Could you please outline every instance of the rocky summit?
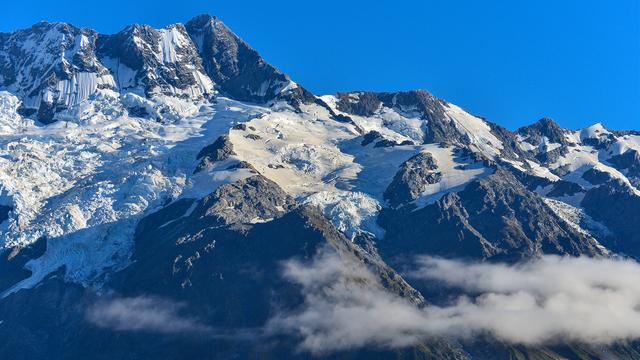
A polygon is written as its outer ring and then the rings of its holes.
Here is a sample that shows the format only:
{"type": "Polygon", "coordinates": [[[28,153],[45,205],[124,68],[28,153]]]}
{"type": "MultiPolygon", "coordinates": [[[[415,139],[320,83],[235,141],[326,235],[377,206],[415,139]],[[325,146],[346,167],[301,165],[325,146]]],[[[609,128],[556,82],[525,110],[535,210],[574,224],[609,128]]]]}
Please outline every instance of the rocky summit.
{"type": "MultiPolygon", "coordinates": [[[[389,341],[384,333],[366,338],[368,321],[357,322],[326,345],[310,335],[323,319],[303,310],[309,306],[326,309],[341,300],[375,309],[371,299],[389,299],[383,309],[399,306],[427,315],[454,297],[457,291],[418,279],[410,267],[417,255],[507,267],[551,256],[599,259],[638,259],[640,255],[640,131],[614,131],[599,123],[583,129],[565,129],[548,117],[513,132],[422,90],[380,93],[359,91],[320,96],[312,93],[266,61],[216,17],[205,15],[160,29],[134,24],[113,35],[62,23],[40,22],[27,29],[0,34],[0,338],[0,357],[7,359],[268,359],[298,358],[383,359],[551,359],[640,358],[640,344],[630,339],[603,342],[560,336],[556,342],[510,341],[491,329],[465,336],[431,330],[416,336],[413,327],[389,341]],[[319,290],[327,279],[338,281],[319,290]],[[365,334],[346,346],[354,334],[365,334]]],[[[336,322],[323,325],[322,334],[342,326],[336,322]]],[[[416,317],[394,313],[401,320],[416,317]]]]}

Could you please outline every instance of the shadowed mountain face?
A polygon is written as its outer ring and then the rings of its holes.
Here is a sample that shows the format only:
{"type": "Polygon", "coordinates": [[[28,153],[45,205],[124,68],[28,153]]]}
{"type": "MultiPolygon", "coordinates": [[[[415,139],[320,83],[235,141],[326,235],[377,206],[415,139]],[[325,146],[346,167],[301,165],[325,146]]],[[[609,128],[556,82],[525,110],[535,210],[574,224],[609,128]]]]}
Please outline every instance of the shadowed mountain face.
{"type": "Polygon", "coordinates": [[[39,23],[30,28],[0,35],[0,315],[1,357],[13,359],[176,359],[330,358],[351,359],[638,358],[638,344],[630,337],[597,344],[559,332],[555,342],[513,342],[489,327],[453,333],[435,330],[421,334],[421,314],[446,314],[451,302],[479,306],[501,296],[480,296],[478,288],[451,290],[436,282],[416,279],[412,267],[421,255],[517,267],[551,255],[603,259],[640,257],[637,225],[640,221],[640,132],[612,131],[600,123],[581,130],[564,129],[548,117],[513,132],[422,90],[377,93],[360,91],[314,96],[273,66],[216,18],[203,14],[187,22],[160,29],[134,24],[111,36],[61,23],[39,23]],[[313,328],[336,314],[361,328],[313,328]],[[318,261],[338,258],[347,270],[316,269],[318,261]],[[340,336],[322,352],[316,338],[335,330],[340,336]],[[283,328],[273,325],[287,313],[298,321],[283,328]],[[397,337],[388,337],[398,324],[406,325],[397,337]],[[380,316],[394,320],[378,329],[380,316]],[[377,310],[375,319],[357,317],[377,310]]]}
{"type": "Polygon", "coordinates": [[[218,18],[202,15],[193,19],[186,24],[187,31],[196,45],[203,60],[207,73],[214,82],[219,85],[222,91],[239,100],[258,102],[265,102],[279,96],[282,92],[296,87],[289,77],[264,61],[259,54],[246,43],[227,28],[218,18]]]}
{"type": "Polygon", "coordinates": [[[413,252],[451,257],[457,257],[519,260],[546,254],[602,256],[603,252],[596,243],[567,224],[555,213],[534,193],[522,186],[514,176],[505,171],[500,170],[457,193],[448,194],[438,201],[419,210],[404,208],[397,210],[386,210],[379,220],[388,233],[384,243],[384,251],[393,254],[408,255],[413,252]]]}

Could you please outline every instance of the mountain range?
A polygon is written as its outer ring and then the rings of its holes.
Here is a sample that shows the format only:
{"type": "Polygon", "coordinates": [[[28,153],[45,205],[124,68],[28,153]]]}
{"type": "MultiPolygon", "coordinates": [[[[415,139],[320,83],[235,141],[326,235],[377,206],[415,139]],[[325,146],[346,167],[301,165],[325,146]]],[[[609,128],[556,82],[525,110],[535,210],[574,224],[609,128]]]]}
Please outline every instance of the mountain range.
{"type": "Polygon", "coordinates": [[[448,290],[413,279],[406,268],[417,255],[509,266],[551,255],[603,259],[638,259],[640,248],[640,132],[611,130],[599,123],[579,130],[566,129],[547,117],[513,132],[422,90],[391,92],[352,91],[320,96],[309,91],[269,63],[214,16],[200,15],[185,23],[158,29],[136,23],[111,36],[63,23],[40,22],[27,29],[0,34],[0,338],[0,354],[7,359],[194,359],[280,358],[481,359],[640,358],[640,345],[634,340],[595,345],[575,338],[543,344],[512,343],[483,332],[463,339],[436,335],[383,346],[370,343],[321,351],[305,343],[305,328],[290,332],[277,321],[282,313],[295,312],[311,301],[304,282],[290,280],[283,269],[293,259],[309,266],[321,256],[332,256],[359,269],[342,273],[348,283],[392,295],[417,308],[428,308],[453,296],[448,290]]]}

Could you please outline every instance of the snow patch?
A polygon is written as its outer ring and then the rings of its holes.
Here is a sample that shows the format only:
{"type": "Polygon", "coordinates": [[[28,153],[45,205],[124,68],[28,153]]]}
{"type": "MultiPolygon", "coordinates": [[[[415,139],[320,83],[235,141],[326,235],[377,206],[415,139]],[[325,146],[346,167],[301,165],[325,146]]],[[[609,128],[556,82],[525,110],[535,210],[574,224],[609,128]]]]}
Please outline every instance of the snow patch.
{"type": "Polygon", "coordinates": [[[501,141],[492,133],[489,125],[483,120],[468,113],[459,107],[455,105],[447,103],[445,109],[446,114],[454,121],[456,127],[468,137],[471,143],[477,147],[482,153],[489,157],[494,158],[500,155],[501,151],[504,147],[501,141]]]}
{"type": "Polygon", "coordinates": [[[596,240],[596,238],[610,236],[610,232],[607,227],[591,218],[583,209],[555,199],[547,198],[543,198],[543,200],[554,212],[570,226],[578,232],[591,238],[596,244],[606,255],[609,251],[596,240]]]}
{"type": "Polygon", "coordinates": [[[436,145],[428,145],[424,149],[433,155],[437,162],[438,170],[442,175],[441,180],[434,184],[427,185],[427,188],[414,202],[419,209],[438,200],[447,193],[463,190],[467,184],[473,181],[492,174],[494,170],[485,166],[483,162],[475,161],[463,155],[460,151],[453,147],[449,147],[443,148],[436,145]]]}
{"type": "MultiPolygon", "coordinates": [[[[119,97],[105,95],[86,108],[102,115],[92,114],[89,122],[76,118],[74,122],[59,122],[46,126],[29,126],[21,130],[18,136],[0,136],[0,187],[10,193],[14,208],[7,226],[0,230],[0,243],[3,248],[28,245],[45,236],[48,250],[41,257],[28,262],[26,266],[33,274],[14,286],[3,295],[36,285],[46,276],[64,265],[66,280],[86,285],[101,284],[107,271],[120,269],[128,264],[133,245],[133,234],[138,220],[161,206],[168,200],[184,197],[198,198],[210,193],[222,184],[248,176],[246,170],[192,173],[197,163],[196,155],[203,148],[239,121],[247,120],[262,110],[220,97],[215,107],[205,104],[181,110],[187,117],[164,123],[142,118],[129,117],[126,112],[113,116],[104,114],[124,108],[119,97]]],[[[180,107],[169,98],[162,98],[164,106],[180,107]]],[[[15,108],[15,100],[1,96],[10,107],[15,108]]]]}
{"type": "Polygon", "coordinates": [[[601,123],[597,123],[584,129],[580,131],[580,135],[579,135],[581,140],[585,139],[594,138],[598,138],[611,134],[611,132],[606,129],[601,123]]]}
{"type": "Polygon", "coordinates": [[[352,240],[360,233],[365,232],[379,238],[384,237],[384,231],[375,221],[380,210],[381,206],[379,202],[365,193],[359,192],[337,191],[323,191],[312,195],[306,198],[304,203],[318,208],[326,217],[330,219],[336,228],[352,240]]]}

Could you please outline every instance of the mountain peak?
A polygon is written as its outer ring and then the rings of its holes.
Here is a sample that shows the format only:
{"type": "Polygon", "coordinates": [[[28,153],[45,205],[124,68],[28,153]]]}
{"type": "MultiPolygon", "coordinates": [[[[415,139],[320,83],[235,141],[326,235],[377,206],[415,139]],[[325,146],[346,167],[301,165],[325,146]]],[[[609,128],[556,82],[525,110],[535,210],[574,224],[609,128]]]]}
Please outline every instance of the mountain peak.
{"type": "Polygon", "coordinates": [[[42,20],[36,23],[31,26],[30,28],[20,29],[14,32],[17,33],[27,31],[39,31],[37,32],[48,31],[54,29],[62,30],[65,32],[71,32],[75,30],[80,30],[79,28],[71,24],[64,22],[51,22],[42,20]]]}
{"type": "Polygon", "coordinates": [[[100,89],[108,89],[148,96],[159,94],[198,99],[213,93],[214,87],[235,100],[265,103],[280,99],[287,101],[295,107],[300,103],[314,102],[315,97],[277,69],[266,62],[258,53],[214,16],[203,14],[195,17],[186,24],[176,23],[160,29],[141,24],[129,25],[116,34],[104,35],[89,29],[81,29],[66,23],[39,22],[30,28],[10,33],[0,33],[0,90],[6,90],[18,96],[22,102],[21,112],[27,116],[35,115],[44,123],[55,121],[56,114],[85,100],[100,89]]]}
{"type": "Polygon", "coordinates": [[[564,144],[567,142],[566,136],[567,130],[564,129],[552,119],[548,117],[543,117],[533,124],[521,128],[516,131],[521,135],[528,137],[528,142],[537,144],[542,141],[542,137],[546,137],[549,142],[564,144]]]}
{"type": "Polygon", "coordinates": [[[286,97],[286,93],[295,89],[299,92],[308,93],[302,90],[286,75],[265,61],[256,50],[251,47],[221,22],[218,18],[206,14],[194,17],[184,26],[199,50],[203,61],[204,67],[211,78],[219,87],[221,91],[238,100],[257,102],[266,102],[279,98],[286,97]]]}
{"type": "Polygon", "coordinates": [[[408,109],[413,108],[420,111],[426,112],[437,102],[441,101],[427,91],[422,89],[413,89],[413,90],[393,92],[375,92],[363,91],[337,92],[338,104],[338,108],[342,111],[356,115],[365,116],[372,116],[383,105],[390,108],[408,109]]]}
{"type": "Polygon", "coordinates": [[[552,127],[556,128],[560,128],[559,124],[556,121],[549,117],[545,116],[537,121],[536,123],[540,124],[542,126],[552,127]]]}
{"type": "Polygon", "coordinates": [[[208,23],[217,22],[221,22],[218,17],[205,13],[198,15],[196,15],[185,24],[191,24],[191,26],[198,27],[202,27],[208,24],[208,23]]]}

